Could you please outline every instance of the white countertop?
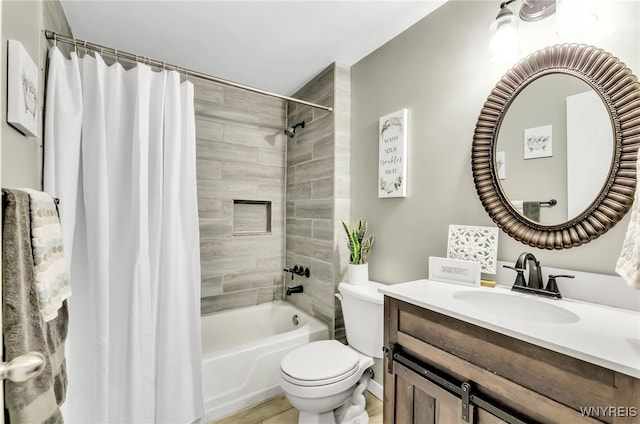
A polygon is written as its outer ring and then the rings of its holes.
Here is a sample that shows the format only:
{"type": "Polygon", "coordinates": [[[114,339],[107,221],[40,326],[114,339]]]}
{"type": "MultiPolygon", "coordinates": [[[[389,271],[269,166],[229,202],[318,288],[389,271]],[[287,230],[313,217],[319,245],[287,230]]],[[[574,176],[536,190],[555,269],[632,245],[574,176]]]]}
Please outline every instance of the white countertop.
{"type": "Polygon", "coordinates": [[[576,358],[638,378],[640,378],[640,312],[605,306],[569,299],[550,299],[529,294],[514,292],[499,286],[494,288],[472,287],[423,279],[410,282],[379,287],[379,291],[388,296],[470,323],[576,358]],[[463,291],[478,291],[484,293],[493,293],[526,298],[560,307],[575,314],[579,317],[576,322],[566,323],[556,323],[542,322],[545,305],[540,305],[541,320],[516,318],[509,313],[496,313],[495,309],[470,307],[468,302],[455,299],[454,294],[463,291]]]}

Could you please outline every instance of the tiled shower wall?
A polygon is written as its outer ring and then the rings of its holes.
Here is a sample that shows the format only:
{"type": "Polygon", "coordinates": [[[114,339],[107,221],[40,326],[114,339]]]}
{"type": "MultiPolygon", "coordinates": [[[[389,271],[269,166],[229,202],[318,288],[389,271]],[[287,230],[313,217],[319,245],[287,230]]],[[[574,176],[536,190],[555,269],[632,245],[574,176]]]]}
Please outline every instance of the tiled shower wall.
{"type": "Polygon", "coordinates": [[[202,283],[201,310],[203,314],[281,299],[283,289],[284,237],[285,159],[286,137],[283,132],[286,125],[285,101],[194,78],[197,146],[197,175],[200,230],[202,283]],[[270,214],[264,213],[266,204],[270,204],[270,214]],[[256,231],[244,232],[248,226],[256,231]],[[270,225],[262,221],[271,220],[270,225]]]}
{"type": "Polygon", "coordinates": [[[287,158],[286,253],[286,267],[297,265],[311,268],[311,278],[297,277],[292,281],[289,277],[285,279],[286,286],[304,284],[304,293],[291,295],[287,300],[329,325],[330,335],[344,341],[344,327],[339,303],[335,297],[337,284],[342,280],[348,261],[346,242],[340,220],[348,221],[350,213],[350,74],[349,70],[332,64],[292,97],[334,107],[333,113],[298,104],[288,103],[288,121],[290,126],[305,120],[305,129],[298,128],[295,138],[288,140],[287,158]]]}

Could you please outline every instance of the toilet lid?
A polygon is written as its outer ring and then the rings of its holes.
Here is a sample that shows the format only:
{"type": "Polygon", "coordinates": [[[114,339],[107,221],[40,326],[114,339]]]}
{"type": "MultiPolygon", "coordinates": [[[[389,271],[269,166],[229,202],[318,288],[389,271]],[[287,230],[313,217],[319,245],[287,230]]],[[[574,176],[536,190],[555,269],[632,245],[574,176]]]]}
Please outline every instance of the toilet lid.
{"type": "Polygon", "coordinates": [[[281,361],[281,370],[290,377],[305,385],[304,383],[328,383],[327,380],[335,381],[337,377],[341,377],[352,374],[358,369],[359,356],[356,352],[348,348],[341,343],[335,340],[326,340],[309,343],[287,354],[281,361]]]}

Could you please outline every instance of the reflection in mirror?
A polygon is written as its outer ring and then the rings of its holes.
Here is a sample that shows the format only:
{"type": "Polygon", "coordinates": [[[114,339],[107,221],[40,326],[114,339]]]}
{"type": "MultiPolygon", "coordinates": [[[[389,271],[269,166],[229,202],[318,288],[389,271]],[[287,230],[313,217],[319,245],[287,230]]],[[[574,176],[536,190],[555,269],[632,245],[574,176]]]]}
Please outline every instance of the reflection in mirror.
{"type": "Polygon", "coordinates": [[[584,81],[572,75],[559,73],[551,73],[535,79],[516,96],[505,114],[500,126],[495,147],[495,166],[500,167],[499,183],[505,195],[515,209],[527,219],[545,225],[556,225],[576,218],[595,201],[606,183],[611,167],[615,141],[612,123],[604,103],[598,94],[584,81]]]}

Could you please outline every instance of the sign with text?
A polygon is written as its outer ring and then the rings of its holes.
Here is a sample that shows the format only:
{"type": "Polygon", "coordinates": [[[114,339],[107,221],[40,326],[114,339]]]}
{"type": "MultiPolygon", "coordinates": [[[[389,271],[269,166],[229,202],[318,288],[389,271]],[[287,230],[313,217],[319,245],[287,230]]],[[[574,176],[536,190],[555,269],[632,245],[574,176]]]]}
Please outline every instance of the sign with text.
{"type": "Polygon", "coordinates": [[[402,109],[398,111],[384,116],[379,119],[379,185],[378,198],[402,197],[406,197],[407,151],[407,109],[402,109]]]}

